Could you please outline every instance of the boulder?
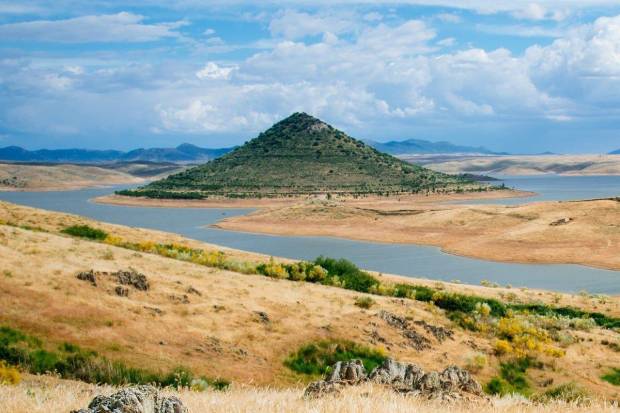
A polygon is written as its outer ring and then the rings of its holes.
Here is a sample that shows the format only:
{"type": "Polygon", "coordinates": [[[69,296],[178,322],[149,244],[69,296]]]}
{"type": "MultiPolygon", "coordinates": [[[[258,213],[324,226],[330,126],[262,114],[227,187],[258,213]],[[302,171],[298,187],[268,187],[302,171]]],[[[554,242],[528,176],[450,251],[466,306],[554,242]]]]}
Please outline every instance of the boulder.
{"type": "Polygon", "coordinates": [[[326,381],[330,383],[339,382],[343,382],[349,384],[356,384],[365,380],[367,375],[361,360],[357,359],[355,359],[348,361],[339,361],[333,366],[327,376],[326,381]]]}
{"type": "Polygon", "coordinates": [[[448,366],[440,375],[440,379],[442,383],[442,387],[446,390],[453,391],[459,391],[478,395],[482,395],[483,393],[481,385],[473,378],[469,372],[456,366],[448,366]]]}
{"type": "Polygon", "coordinates": [[[424,375],[424,371],[418,365],[399,362],[392,359],[388,358],[379,366],[372,371],[368,377],[370,381],[375,383],[389,385],[397,389],[410,389],[416,387],[424,375]]]}
{"type": "Polygon", "coordinates": [[[341,383],[337,383],[324,381],[317,381],[309,384],[305,390],[304,397],[309,397],[311,398],[316,397],[320,397],[326,395],[332,394],[336,394],[340,392],[342,385],[341,383]]]}
{"type": "Polygon", "coordinates": [[[139,290],[146,291],[150,288],[149,283],[145,275],[137,272],[134,270],[126,271],[122,271],[122,270],[112,274],[117,278],[118,283],[124,285],[130,285],[139,290]]]}
{"type": "Polygon", "coordinates": [[[93,286],[97,286],[97,284],[96,273],[92,270],[88,271],[86,271],[78,273],[76,277],[78,279],[84,281],[90,282],[93,286]]]}
{"type": "Polygon", "coordinates": [[[179,399],[173,396],[162,396],[155,387],[142,385],[123,389],[118,392],[108,396],[99,395],[94,398],[86,409],[81,409],[70,413],[188,413],[188,410],[179,399]]]}

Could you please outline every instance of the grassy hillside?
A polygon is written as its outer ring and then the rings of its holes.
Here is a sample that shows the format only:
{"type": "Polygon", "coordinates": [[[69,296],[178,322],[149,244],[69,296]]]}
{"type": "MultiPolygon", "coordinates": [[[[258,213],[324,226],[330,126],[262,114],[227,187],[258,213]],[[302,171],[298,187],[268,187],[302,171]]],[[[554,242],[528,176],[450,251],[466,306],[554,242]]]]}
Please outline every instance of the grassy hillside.
{"type": "Polygon", "coordinates": [[[320,259],[310,266],[217,247],[170,234],[101,223],[69,215],[0,203],[0,324],[13,330],[0,329],[0,355],[24,371],[36,372],[63,369],[58,373],[67,378],[99,377],[107,365],[117,366],[114,380],[122,382],[125,375],[131,380],[157,373],[165,383],[169,373],[182,366],[196,376],[228,380],[234,385],[245,384],[288,386],[312,380],[315,367],[341,353],[373,357],[387,355],[416,363],[428,370],[436,370],[452,364],[469,368],[482,384],[494,383],[493,389],[501,394],[514,388],[527,395],[540,394],[572,381],[592,394],[615,398],[619,387],[602,378],[620,364],[617,327],[619,310],[617,297],[576,296],[510,289],[461,286],[369,274],[339,260],[320,259]],[[148,290],[130,287],[128,295],[119,294],[112,272],[120,270],[136,271],[148,277],[148,290]],[[75,276],[90,269],[100,272],[95,283],[75,276]],[[406,331],[389,322],[395,316],[409,326],[406,331]],[[74,359],[89,369],[71,370],[74,359]],[[317,263],[328,272],[323,275],[314,267],[317,263]],[[98,352],[85,362],[82,355],[98,352]],[[99,231],[85,231],[84,224],[99,231]],[[441,337],[449,329],[451,336],[441,337]]]}
{"type": "Polygon", "coordinates": [[[380,194],[445,190],[455,190],[460,187],[477,186],[470,181],[430,170],[404,162],[390,155],[382,153],[313,117],[303,113],[295,113],[272,127],[244,145],[217,159],[200,166],[152,183],[136,191],[126,191],[121,194],[127,195],[169,198],[200,198],[212,195],[223,195],[232,197],[263,196],[290,194],[337,193],[356,194],[380,193],[380,194]]]}

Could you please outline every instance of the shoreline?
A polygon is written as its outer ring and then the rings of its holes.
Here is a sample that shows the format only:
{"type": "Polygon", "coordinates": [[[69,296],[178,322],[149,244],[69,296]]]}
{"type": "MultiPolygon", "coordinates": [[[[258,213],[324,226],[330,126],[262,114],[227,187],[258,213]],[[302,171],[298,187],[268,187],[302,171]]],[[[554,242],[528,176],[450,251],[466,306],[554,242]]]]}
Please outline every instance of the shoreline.
{"type": "MultiPolygon", "coordinates": [[[[196,200],[170,199],[158,199],[143,197],[132,197],[113,194],[91,198],[91,202],[102,204],[122,206],[171,208],[267,208],[292,205],[300,203],[316,201],[325,201],[326,197],[316,196],[304,196],[273,198],[219,198],[196,200]]],[[[395,201],[404,204],[408,202],[419,204],[428,204],[485,199],[497,199],[526,198],[536,196],[534,192],[507,189],[499,191],[444,194],[391,196],[387,197],[379,196],[372,196],[355,198],[351,197],[335,197],[330,201],[362,205],[369,202],[375,205],[394,204],[395,201]]]]}
{"type": "MultiPolygon", "coordinates": [[[[109,223],[80,215],[54,211],[11,203],[6,201],[0,201],[0,218],[8,213],[13,219],[21,220],[26,218],[42,225],[44,229],[53,230],[71,224],[88,224],[93,225],[132,241],[148,239],[154,242],[176,242],[192,248],[224,252],[232,258],[267,263],[272,257],[277,261],[283,263],[292,263],[300,261],[300,259],[291,258],[224,246],[205,241],[193,239],[174,232],[109,223]]],[[[554,295],[560,295],[566,299],[578,299],[580,295],[576,292],[568,292],[549,289],[500,285],[496,287],[462,282],[458,280],[458,274],[454,274],[456,279],[447,281],[425,277],[421,275],[413,276],[363,269],[374,276],[395,282],[433,286],[440,284],[449,291],[474,293],[489,297],[497,298],[504,294],[513,292],[519,296],[533,293],[538,297],[544,297],[554,295]]],[[[620,307],[616,307],[609,313],[613,315],[620,314],[620,307]]],[[[620,294],[608,294],[609,297],[620,299],[620,294]]],[[[593,310],[597,307],[586,307],[593,310]]]]}
{"type": "Polygon", "coordinates": [[[502,263],[527,264],[558,264],[579,265],[614,272],[620,271],[620,260],[615,249],[620,243],[620,236],[612,230],[619,224],[620,203],[613,200],[596,200],[571,203],[552,201],[537,202],[516,206],[486,205],[449,205],[441,204],[417,205],[418,209],[391,211],[387,209],[363,209],[348,205],[298,205],[287,207],[258,210],[246,215],[226,218],[210,226],[223,230],[284,236],[328,237],[373,243],[421,245],[439,248],[441,252],[465,258],[502,263]]]}

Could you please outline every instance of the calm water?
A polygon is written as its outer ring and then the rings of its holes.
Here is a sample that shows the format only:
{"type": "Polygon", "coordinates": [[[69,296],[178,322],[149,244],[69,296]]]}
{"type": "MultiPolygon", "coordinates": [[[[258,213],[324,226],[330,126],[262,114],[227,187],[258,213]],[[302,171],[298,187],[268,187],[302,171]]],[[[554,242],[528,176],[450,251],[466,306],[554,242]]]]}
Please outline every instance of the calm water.
{"type": "MultiPolygon", "coordinates": [[[[0,192],[0,199],[20,204],[46,209],[77,214],[106,222],[178,233],[187,237],[233,248],[298,259],[312,259],[319,255],[348,258],[363,268],[384,272],[449,281],[457,279],[470,284],[478,284],[484,279],[504,285],[522,286],[563,291],[576,291],[585,290],[599,293],[620,294],[620,272],[603,270],[575,265],[541,265],[500,263],[455,256],[443,253],[438,248],[403,244],[381,244],[323,237],[295,237],[260,235],[227,231],[203,227],[225,217],[248,213],[249,209],[183,209],[128,207],[93,204],[89,199],[98,196],[111,193],[113,188],[58,192],[0,192]]],[[[507,185],[539,192],[541,200],[595,198],[620,195],[620,177],[512,177],[506,179],[507,185]]],[[[501,201],[505,203],[527,202],[523,199],[501,201]]]]}
{"type": "Polygon", "coordinates": [[[462,202],[460,203],[491,204],[497,204],[512,205],[538,201],[551,201],[555,200],[560,201],[594,199],[614,197],[620,197],[620,176],[576,176],[572,177],[552,175],[528,176],[516,176],[492,175],[499,179],[508,187],[537,193],[537,196],[526,198],[517,198],[498,200],[480,200],[473,202],[462,202]]]}

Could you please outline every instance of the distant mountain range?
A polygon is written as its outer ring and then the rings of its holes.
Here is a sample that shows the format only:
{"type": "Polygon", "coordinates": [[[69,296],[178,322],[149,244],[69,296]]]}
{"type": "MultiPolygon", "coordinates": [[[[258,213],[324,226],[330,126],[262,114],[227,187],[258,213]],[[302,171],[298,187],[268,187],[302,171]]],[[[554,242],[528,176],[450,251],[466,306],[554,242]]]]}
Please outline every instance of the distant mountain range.
{"type": "Polygon", "coordinates": [[[0,160],[18,162],[44,162],[59,163],[63,162],[74,163],[93,163],[127,161],[174,162],[185,162],[208,161],[229,152],[235,148],[228,148],[208,149],[185,143],[173,148],[141,148],[127,152],[111,150],[65,149],[52,150],[44,149],[32,151],[16,146],[0,148],[0,160]]]}
{"type": "Polygon", "coordinates": [[[613,151],[608,154],[619,155],[620,155],[620,149],[613,151]]]}
{"type": "MultiPolygon", "coordinates": [[[[235,147],[225,148],[203,148],[185,143],[173,148],[143,148],[132,150],[127,152],[115,150],[63,149],[52,150],[45,149],[30,151],[18,146],[12,146],[0,148],[0,161],[25,162],[74,163],[95,163],[129,161],[171,162],[186,163],[208,161],[219,157],[233,150],[235,147]]],[[[446,154],[457,153],[499,155],[505,154],[491,151],[483,147],[475,147],[454,145],[448,142],[436,142],[414,139],[386,142],[366,141],[367,144],[382,152],[394,155],[413,154],[446,154]]]]}
{"type": "Polygon", "coordinates": [[[434,142],[416,139],[407,139],[409,140],[384,142],[368,141],[364,141],[369,145],[382,152],[394,155],[415,154],[446,154],[457,153],[499,155],[504,155],[508,153],[502,153],[494,152],[483,147],[458,146],[446,141],[434,142]]]}

